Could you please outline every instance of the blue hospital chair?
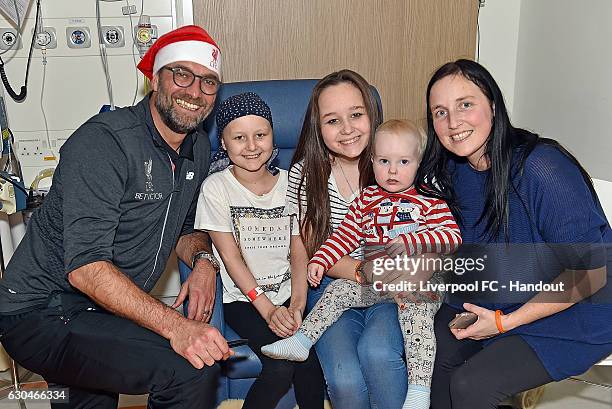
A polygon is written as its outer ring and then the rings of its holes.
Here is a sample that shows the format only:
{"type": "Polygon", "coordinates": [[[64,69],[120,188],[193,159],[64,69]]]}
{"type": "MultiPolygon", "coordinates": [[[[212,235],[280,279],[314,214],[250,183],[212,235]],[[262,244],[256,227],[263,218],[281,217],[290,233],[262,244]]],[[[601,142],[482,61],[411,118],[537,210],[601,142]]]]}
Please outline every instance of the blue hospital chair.
{"type": "MultiPolygon", "coordinates": [[[[217,105],[229,97],[244,92],[254,92],[261,96],[268,104],[272,112],[273,122],[274,140],[279,149],[279,153],[276,164],[281,168],[288,170],[298,140],[309,99],[316,80],[272,80],[268,81],[240,82],[224,84],[217,95],[217,105]]],[[[261,370],[261,364],[258,358],[248,346],[242,346],[235,349],[236,355],[226,362],[222,363],[222,373],[218,387],[217,398],[218,403],[227,399],[243,399],[261,370]]],[[[224,321],[222,303],[222,286],[220,276],[217,274],[216,287],[216,295],[211,324],[217,327],[228,341],[240,338],[224,321]]],[[[216,151],[219,146],[215,121],[216,107],[204,123],[204,128],[208,133],[211,143],[211,151],[216,151]]],[[[276,409],[291,409],[295,407],[295,396],[292,388],[279,403],[276,409]]],[[[191,271],[189,267],[179,260],[179,268],[181,283],[185,281],[191,271]]],[[[373,90],[381,107],[377,90],[373,90]]],[[[184,313],[187,313],[187,300],[184,305],[184,313]]]]}

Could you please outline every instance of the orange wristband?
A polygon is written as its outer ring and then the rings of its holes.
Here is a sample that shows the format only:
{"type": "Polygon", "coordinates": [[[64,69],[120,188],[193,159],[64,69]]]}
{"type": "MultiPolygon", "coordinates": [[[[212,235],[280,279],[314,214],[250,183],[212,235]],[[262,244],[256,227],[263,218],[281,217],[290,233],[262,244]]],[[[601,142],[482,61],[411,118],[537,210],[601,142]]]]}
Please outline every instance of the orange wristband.
{"type": "Polygon", "coordinates": [[[495,320],[497,328],[500,334],[502,334],[506,332],[502,326],[501,317],[502,316],[504,315],[502,311],[498,309],[498,310],[495,311],[495,320]]]}

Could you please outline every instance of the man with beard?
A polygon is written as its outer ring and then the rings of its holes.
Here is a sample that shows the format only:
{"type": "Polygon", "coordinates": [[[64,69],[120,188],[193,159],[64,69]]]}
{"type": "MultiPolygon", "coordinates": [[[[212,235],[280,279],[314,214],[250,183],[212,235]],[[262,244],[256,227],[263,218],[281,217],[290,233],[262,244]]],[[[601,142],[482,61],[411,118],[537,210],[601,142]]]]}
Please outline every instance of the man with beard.
{"type": "Polygon", "coordinates": [[[0,284],[0,340],[11,356],[22,366],[42,375],[52,387],[62,388],[67,404],[52,403],[53,408],[117,408],[118,394],[149,394],[149,408],[208,408],[213,406],[218,372],[216,361],[227,359],[232,352],[218,330],[207,324],[213,306],[217,263],[211,254],[207,235],[193,230],[198,189],[208,171],[210,148],[208,137],[198,126],[212,110],[220,83],[220,52],[212,38],[201,27],[187,26],[173,31],[159,38],[137,67],[151,80],[152,92],[136,106],[94,116],[72,134],[63,146],[51,189],[43,205],[32,217],[25,237],[16,251],[0,284]],[[181,290],[176,306],[188,295],[191,301],[187,319],[148,294],[161,275],[173,248],[181,259],[193,267],[193,272],[181,290]]]}

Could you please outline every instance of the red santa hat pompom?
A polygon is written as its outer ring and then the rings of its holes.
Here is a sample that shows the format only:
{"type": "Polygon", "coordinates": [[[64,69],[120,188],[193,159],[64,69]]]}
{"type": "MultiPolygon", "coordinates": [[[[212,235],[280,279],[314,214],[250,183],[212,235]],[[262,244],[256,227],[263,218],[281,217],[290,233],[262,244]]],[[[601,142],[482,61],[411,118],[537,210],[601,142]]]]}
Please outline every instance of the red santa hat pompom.
{"type": "Polygon", "coordinates": [[[137,67],[144,75],[150,79],[164,66],[173,62],[180,61],[188,61],[197,63],[213,71],[221,78],[221,59],[219,48],[215,42],[203,28],[193,25],[189,25],[178,28],[163,35],[154,43],[141,60],[137,67]]]}

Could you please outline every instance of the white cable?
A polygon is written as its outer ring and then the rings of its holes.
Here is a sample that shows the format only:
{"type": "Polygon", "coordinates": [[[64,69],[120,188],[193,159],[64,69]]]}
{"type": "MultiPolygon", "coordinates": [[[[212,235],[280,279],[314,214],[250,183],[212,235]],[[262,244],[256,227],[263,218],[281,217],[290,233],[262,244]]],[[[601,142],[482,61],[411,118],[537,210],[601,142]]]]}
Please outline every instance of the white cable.
{"type": "Polygon", "coordinates": [[[45,127],[46,137],[48,149],[51,155],[56,166],[58,165],[57,157],[53,151],[51,145],[51,141],[49,131],[48,123],[45,110],[43,100],[44,102],[44,94],[46,79],[46,66],[47,62],[46,55],[46,48],[42,48],[42,52],[43,58],[42,57],[43,70],[42,83],[41,87],[40,102],[40,106],[43,117],[45,127]]]}
{"type": "Polygon", "coordinates": [[[104,73],[106,78],[108,92],[111,110],[115,110],[115,106],[114,102],[112,84],[111,78],[108,66],[108,62],[107,58],[106,49],[102,39],[101,19],[100,12],[100,0],[96,0],[96,20],[98,32],[98,39],[104,73]]]}
{"type": "MultiPolygon", "coordinates": [[[[134,31],[134,27],[132,17],[132,13],[128,14],[130,22],[130,30],[132,41],[132,47],[131,51],[132,57],[134,63],[134,67],[136,79],[136,84],[134,92],[133,100],[131,105],[135,105],[138,93],[139,87],[139,77],[138,70],[136,67],[138,63],[136,60],[135,53],[137,51],[136,46],[136,40],[134,31]]],[[[129,9],[130,5],[129,0],[125,0],[126,5],[129,9]]],[[[142,9],[141,12],[142,14],[142,9]]]]}
{"type": "MultiPolygon", "coordinates": [[[[39,101],[45,127],[45,131],[47,144],[47,148],[56,166],[58,163],[56,156],[52,149],[50,136],[47,118],[46,113],[44,106],[44,95],[46,80],[47,51],[46,45],[40,45],[42,58],[42,65],[43,69],[41,89],[39,101]]],[[[38,29],[32,35],[37,36],[40,32],[44,31],[44,26],[43,22],[42,11],[39,10],[38,16],[38,20],[36,26],[38,29]]]]}

